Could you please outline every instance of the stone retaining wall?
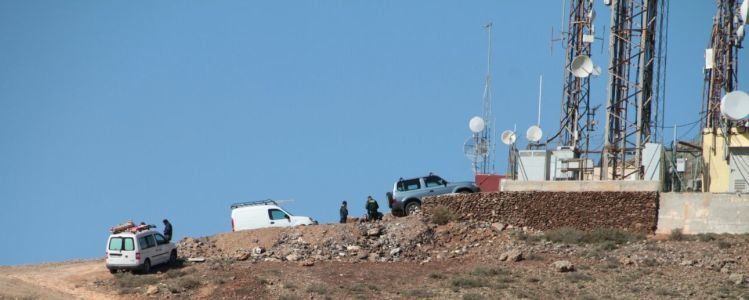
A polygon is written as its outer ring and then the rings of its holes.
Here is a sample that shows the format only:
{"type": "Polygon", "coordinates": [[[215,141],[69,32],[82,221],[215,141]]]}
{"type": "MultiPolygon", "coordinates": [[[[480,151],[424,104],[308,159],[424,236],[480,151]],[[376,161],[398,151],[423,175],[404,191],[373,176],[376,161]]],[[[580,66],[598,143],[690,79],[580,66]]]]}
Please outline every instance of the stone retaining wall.
{"type": "Polygon", "coordinates": [[[509,224],[516,226],[526,226],[536,229],[545,230],[563,227],[570,227],[582,230],[591,230],[597,228],[617,228],[649,234],[655,231],[658,218],[658,192],[494,192],[492,193],[454,194],[423,198],[422,209],[427,216],[431,215],[435,207],[446,206],[462,220],[474,219],[509,224]]]}

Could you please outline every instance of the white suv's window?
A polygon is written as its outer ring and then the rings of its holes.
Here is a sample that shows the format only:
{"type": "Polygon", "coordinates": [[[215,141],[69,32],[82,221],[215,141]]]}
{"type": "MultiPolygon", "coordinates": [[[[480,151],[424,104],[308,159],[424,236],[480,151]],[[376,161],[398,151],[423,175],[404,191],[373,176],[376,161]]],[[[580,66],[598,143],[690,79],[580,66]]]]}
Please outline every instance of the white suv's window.
{"type": "Polygon", "coordinates": [[[142,250],[145,249],[149,248],[146,239],[145,235],[144,237],[142,237],[138,238],[138,242],[140,247],[142,250]]]}
{"type": "Polygon", "coordinates": [[[167,242],[164,236],[160,234],[154,234],[154,235],[157,245],[162,245],[167,243],[167,242]]]}
{"type": "Polygon", "coordinates": [[[286,219],[287,217],[287,216],[283,211],[276,209],[269,209],[268,213],[271,220],[277,220],[286,219]]]}
{"type": "Polygon", "coordinates": [[[126,251],[130,251],[134,250],[133,238],[131,238],[114,237],[110,239],[109,248],[109,250],[118,251],[124,250],[126,251]]]}
{"type": "Polygon", "coordinates": [[[147,237],[146,235],[146,241],[149,249],[150,248],[156,246],[156,243],[154,238],[153,235],[148,235],[147,237]]]}

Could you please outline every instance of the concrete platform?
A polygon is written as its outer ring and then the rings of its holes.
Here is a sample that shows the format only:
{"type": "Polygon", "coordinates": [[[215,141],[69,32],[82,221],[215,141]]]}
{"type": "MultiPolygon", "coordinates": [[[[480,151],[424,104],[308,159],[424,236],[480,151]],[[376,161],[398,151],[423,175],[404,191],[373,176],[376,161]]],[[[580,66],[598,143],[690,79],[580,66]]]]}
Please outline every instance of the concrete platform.
{"type": "Polygon", "coordinates": [[[502,180],[500,185],[501,191],[537,191],[560,192],[572,192],[595,191],[604,192],[608,191],[627,192],[660,191],[661,185],[659,181],[524,181],[502,180]]]}
{"type": "Polygon", "coordinates": [[[738,234],[749,233],[749,194],[742,194],[684,193],[661,193],[659,199],[659,209],[656,233],[661,234],[669,234],[673,229],[680,228],[687,234],[712,233],[723,233],[738,234]]]}

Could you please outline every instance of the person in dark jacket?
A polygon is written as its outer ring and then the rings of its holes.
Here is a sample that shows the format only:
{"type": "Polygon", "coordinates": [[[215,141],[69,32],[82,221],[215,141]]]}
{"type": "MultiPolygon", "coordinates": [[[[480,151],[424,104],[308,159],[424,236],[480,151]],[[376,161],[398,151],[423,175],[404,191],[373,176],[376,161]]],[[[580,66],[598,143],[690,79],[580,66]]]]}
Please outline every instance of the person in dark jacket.
{"type": "Polygon", "coordinates": [[[367,202],[365,207],[367,211],[368,219],[370,221],[374,221],[378,219],[378,212],[379,206],[376,200],[371,197],[373,196],[368,196],[367,202]]]}
{"type": "Polygon", "coordinates": [[[171,240],[172,236],[172,224],[166,219],[164,219],[163,222],[165,227],[164,228],[163,234],[167,241],[168,242],[171,240]]]}
{"type": "Polygon", "coordinates": [[[339,211],[340,213],[340,223],[346,223],[347,221],[348,214],[347,203],[346,201],[343,201],[339,211]]]}

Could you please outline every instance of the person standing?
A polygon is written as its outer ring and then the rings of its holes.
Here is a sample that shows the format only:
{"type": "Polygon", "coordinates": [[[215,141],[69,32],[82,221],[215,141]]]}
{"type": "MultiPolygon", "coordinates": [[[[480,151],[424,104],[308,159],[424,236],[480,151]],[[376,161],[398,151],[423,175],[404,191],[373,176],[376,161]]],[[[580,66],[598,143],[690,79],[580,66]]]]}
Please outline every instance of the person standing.
{"type": "Polygon", "coordinates": [[[164,219],[163,222],[165,227],[164,228],[163,234],[166,239],[167,242],[171,241],[172,235],[172,226],[170,222],[166,219],[164,219]]]}
{"type": "Polygon", "coordinates": [[[368,196],[367,202],[365,207],[367,211],[368,219],[370,221],[374,221],[378,219],[378,212],[379,206],[376,200],[371,197],[373,196],[368,196]]]}
{"type": "Polygon", "coordinates": [[[345,223],[347,222],[348,212],[347,205],[347,201],[343,201],[340,208],[339,213],[340,211],[340,223],[345,223]]]}

